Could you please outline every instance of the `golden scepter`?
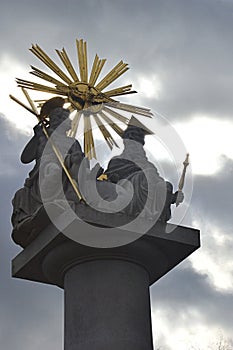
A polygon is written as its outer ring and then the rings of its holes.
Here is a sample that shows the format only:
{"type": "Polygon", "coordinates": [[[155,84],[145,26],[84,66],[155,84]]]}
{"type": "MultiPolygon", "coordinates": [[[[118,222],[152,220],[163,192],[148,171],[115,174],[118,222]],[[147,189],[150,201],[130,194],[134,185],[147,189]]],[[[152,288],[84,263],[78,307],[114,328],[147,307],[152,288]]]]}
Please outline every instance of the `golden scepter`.
{"type": "MultiPolygon", "coordinates": [[[[182,190],[184,186],[185,178],[186,174],[186,170],[189,164],[189,155],[187,152],[186,157],[183,163],[183,169],[180,179],[178,187],[178,194],[179,196],[179,192],[182,192],[182,190]]],[[[176,208],[179,204],[179,203],[177,200],[176,204],[176,208]]],[[[178,195],[177,197],[178,199],[178,195]]]]}
{"type": "MultiPolygon", "coordinates": [[[[81,195],[76,183],[72,177],[71,176],[66,166],[65,166],[63,158],[60,152],[49,136],[46,127],[45,127],[42,122],[42,129],[47,139],[50,143],[55,154],[58,160],[69,180],[71,185],[73,188],[79,199],[79,200],[83,200],[83,199],[82,195],[81,195]]],[[[40,118],[34,103],[27,92],[23,87],[22,90],[24,93],[31,107],[31,108],[28,107],[16,98],[10,94],[10,98],[25,108],[30,112],[36,116],[39,122],[43,121],[40,118]]]]}

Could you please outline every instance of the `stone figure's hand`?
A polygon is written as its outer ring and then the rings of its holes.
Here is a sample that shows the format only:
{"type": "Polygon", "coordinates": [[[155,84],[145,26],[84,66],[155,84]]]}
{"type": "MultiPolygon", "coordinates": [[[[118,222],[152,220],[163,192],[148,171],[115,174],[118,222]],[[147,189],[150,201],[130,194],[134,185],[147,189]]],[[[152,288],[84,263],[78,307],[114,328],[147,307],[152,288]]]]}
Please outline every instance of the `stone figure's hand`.
{"type": "Polygon", "coordinates": [[[98,162],[90,171],[90,178],[93,180],[99,179],[97,178],[102,174],[104,170],[100,165],[98,162]]]}
{"type": "Polygon", "coordinates": [[[33,128],[35,135],[39,136],[43,134],[43,132],[41,124],[40,123],[38,124],[33,128]]]}
{"type": "Polygon", "coordinates": [[[177,206],[182,203],[184,199],[184,195],[182,191],[176,191],[175,195],[176,197],[176,201],[175,199],[176,206],[177,206]]]}
{"type": "Polygon", "coordinates": [[[97,180],[99,176],[100,177],[104,172],[104,170],[100,165],[99,168],[96,174],[96,178],[97,180]]]}

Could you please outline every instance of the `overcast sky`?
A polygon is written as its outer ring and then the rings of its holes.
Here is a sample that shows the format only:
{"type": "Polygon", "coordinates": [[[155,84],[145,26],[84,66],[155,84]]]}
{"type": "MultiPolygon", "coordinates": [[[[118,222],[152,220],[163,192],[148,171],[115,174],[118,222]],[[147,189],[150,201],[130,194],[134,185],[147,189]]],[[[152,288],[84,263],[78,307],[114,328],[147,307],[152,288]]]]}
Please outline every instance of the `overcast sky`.
{"type": "MultiPolygon", "coordinates": [[[[63,348],[63,292],[55,287],[11,279],[10,274],[10,260],[21,250],[10,240],[11,230],[10,220],[11,210],[11,200],[16,190],[21,187],[31,166],[21,165],[19,159],[22,150],[36,121],[31,115],[8,99],[9,92],[20,97],[14,77],[27,78],[31,63],[39,68],[45,68],[28,49],[32,43],[37,43],[52,57],[59,62],[55,55],[55,49],[64,47],[75,60],[75,37],[87,39],[90,61],[97,52],[101,58],[107,58],[107,68],[112,68],[121,58],[129,64],[131,69],[121,80],[121,84],[131,83],[138,92],[137,96],[130,96],[130,103],[151,108],[159,118],[163,118],[178,132],[191,156],[193,173],[190,167],[188,176],[193,184],[193,193],[183,205],[188,208],[183,224],[201,229],[202,247],[188,259],[159,281],[151,288],[153,335],[156,346],[164,350],[188,350],[193,346],[206,348],[209,343],[222,336],[233,341],[233,234],[232,230],[233,194],[233,0],[116,0],[70,0],[64,1],[2,0],[0,10],[1,49],[0,54],[0,110],[1,188],[0,323],[0,347],[5,350],[19,349],[28,350],[38,350],[42,348],[56,350],[63,348]]],[[[155,158],[159,157],[157,148],[153,148],[153,140],[146,145],[155,158]]],[[[167,166],[166,178],[172,180],[176,178],[167,166]]],[[[191,193],[187,183],[184,192],[191,193]]]]}

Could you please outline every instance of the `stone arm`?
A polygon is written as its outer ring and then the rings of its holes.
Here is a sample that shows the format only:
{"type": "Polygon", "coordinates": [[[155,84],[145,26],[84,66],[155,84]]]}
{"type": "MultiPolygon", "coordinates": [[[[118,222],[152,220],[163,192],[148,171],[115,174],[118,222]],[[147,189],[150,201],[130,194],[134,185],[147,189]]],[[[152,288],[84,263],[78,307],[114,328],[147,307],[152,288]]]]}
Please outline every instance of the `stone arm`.
{"type": "Polygon", "coordinates": [[[43,131],[40,125],[38,124],[33,128],[34,130],[34,135],[31,139],[27,144],[24,149],[21,155],[21,162],[25,164],[29,163],[36,159],[37,157],[37,152],[39,144],[39,140],[42,135],[43,138],[43,131]]]}
{"type": "Polygon", "coordinates": [[[83,161],[84,161],[85,165],[83,164],[85,167],[89,168],[89,163],[88,159],[84,159],[85,157],[84,153],[83,153],[80,145],[78,141],[76,139],[69,150],[68,154],[65,156],[65,160],[64,163],[66,167],[70,173],[71,177],[78,182],[78,175],[80,166],[83,161]]]}
{"type": "Polygon", "coordinates": [[[116,183],[122,179],[125,179],[141,171],[141,168],[134,163],[134,162],[127,159],[122,158],[118,157],[114,157],[109,161],[108,166],[104,173],[105,174],[107,175],[107,179],[111,182],[116,183]]]}
{"type": "Polygon", "coordinates": [[[184,198],[184,195],[182,191],[176,191],[176,192],[172,194],[171,199],[171,204],[177,204],[177,205],[183,202],[184,198]]]}
{"type": "Polygon", "coordinates": [[[177,192],[173,193],[173,187],[171,183],[167,181],[166,182],[166,187],[167,191],[166,195],[166,199],[163,210],[160,217],[160,221],[163,222],[167,222],[171,217],[171,205],[174,204],[179,204],[183,201],[184,197],[183,192],[179,191],[175,191],[177,192]]]}
{"type": "Polygon", "coordinates": [[[172,205],[170,204],[174,204],[178,202],[180,204],[182,201],[183,203],[184,195],[182,191],[175,191],[177,192],[173,193],[173,187],[171,183],[167,181],[166,180],[167,192],[167,204],[172,205]]]}

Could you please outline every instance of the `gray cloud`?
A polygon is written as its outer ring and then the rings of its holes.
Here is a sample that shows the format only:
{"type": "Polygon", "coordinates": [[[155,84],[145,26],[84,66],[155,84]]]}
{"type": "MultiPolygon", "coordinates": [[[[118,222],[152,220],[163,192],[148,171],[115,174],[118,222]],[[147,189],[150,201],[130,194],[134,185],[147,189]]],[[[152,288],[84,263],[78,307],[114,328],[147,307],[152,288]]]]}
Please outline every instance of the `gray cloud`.
{"type": "MultiPolygon", "coordinates": [[[[231,337],[232,331],[233,318],[230,305],[232,305],[233,299],[233,294],[222,293],[215,290],[210,283],[207,275],[202,275],[194,271],[187,261],[181,265],[159,281],[151,288],[152,310],[154,310],[155,316],[154,322],[159,326],[160,321],[159,317],[160,313],[156,313],[157,310],[161,311],[168,327],[172,330],[182,328],[192,330],[193,335],[201,324],[208,325],[209,330],[213,327],[218,329],[219,333],[215,335],[217,341],[221,334],[229,334],[223,338],[231,337]]],[[[159,333],[155,334],[155,340],[156,344],[168,349],[166,337],[159,333]]],[[[192,342],[185,345],[191,350],[192,342]]],[[[212,338],[212,341],[216,340],[212,338]]]]}
{"type": "Polygon", "coordinates": [[[11,228],[10,217],[12,209],[11,204],[11,200],[15,192],[23,183],[29,169],[30,168],[19,165],[19,156],[22,148],[28,138],[17,129],[1,115],[0,120],[0,124],[1,136],[0,140],[1,158],[1,171],[0,175],[1,197],[0,223],[1,227],[0,248],[0,275],[1,279],[0,292],[0,339],[1,347],[6,350],[19,349],[23,349],[28,350],[32,348],[36,350],[48,347],[52,349],[62,349],[63,313],[63,295],[62,291],[54,287],[50,287],[40,284],[36,284],[11,278],[11,260],[21,249],[11,241],[11,228]]]}
{"type": "MultiPolygon", "coordinates": [[[[194,271],[188,263],[184,263],[181,267],[177,268],[157,282],[157,283],[152,289],[152,298],[155,309],[157,305],[161,309],[166,308],[174,317],[176,314],[176,320],[178,321],[180,312],[181,317],[182,313],[189,312],[192,310],[198,311],[205,322],[210,325],[215,325],[221,328],[228,328],[229,332],[232,328],[233,320],[233,316],[229,309],[229,305],[231,305],[233,301],[233,295],[215,290],[210,283],[207,275],[202,275],[194,271]]],[[[182,322],[182,316],[178,322],[182,322]]]]}
{"type": "MultiPolygon", "coordinates": [[[[233,4],[220,1],[204,0],[149,1],[143,2],[138,0],[133,2],[89,1],[83,2],[79,1],[57,2],[52,1],[44,2],[29,1],[19,2],[14,1],[4,2],[1,13],[1,25],[4,32],[2,45],[4,52],[16,57],[26,65],[39,62],[26,51],[31,43],[38,43],[50,54],[55,58],[54,49],[65,46],[72,57],[75,55],[75,36],[84,37],[88,41],[91,57],[96,52],[109,59],[109,68],[121,58],[129,62],[132,69],[125,80],[135,82],[137,75],[144,74],[150,79],[151,74],[156,74],[162,82],[162,89],[159,99],[145,99],[145,103],[171,118],[181,118],[194,113],[202,113],[213,114],[227,118],[232,118],[232,102],[231,93],[233,85],[232,73],[233,51],[231,43],[231,34],[233,29],[232,16],[233,4]],[[8,30],[8,16],[11,12],[11,22],[17,30],[17,41],[15,37],[15,30],[8,30]]],[[[137,101],[135,96],[132,100],[137,101]]]]}
{"type": "Polygon", "coordinates": [[[233,209],[233,161],[222,155],[222,166],[218,173],[211,176],[194,176],[194,186],[195,190],[193,194],[192,204],[198,209],[199,213],[204,213],[215,222],[224,227],[227,226],[231,229],[233,221],[232,217],[233,209]]]}

